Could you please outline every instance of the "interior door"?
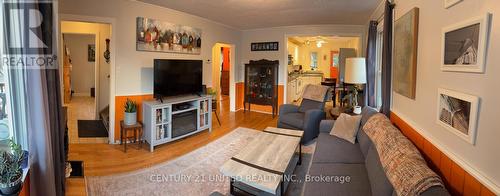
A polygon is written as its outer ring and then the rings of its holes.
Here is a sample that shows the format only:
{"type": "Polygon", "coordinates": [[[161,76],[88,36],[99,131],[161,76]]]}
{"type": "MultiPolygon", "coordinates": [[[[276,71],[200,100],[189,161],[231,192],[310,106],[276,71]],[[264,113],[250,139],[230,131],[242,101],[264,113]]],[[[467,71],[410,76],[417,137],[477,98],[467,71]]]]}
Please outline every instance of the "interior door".
{"type": "Polygon", "coordinates": [[[339,77],[341,82],[345,81],[344,80],[345,73],[345,69],[346,59],[349,58],[353,57],[357,57],[356,49],[352,48],[340,48],[339,53],[339,77]]]}
{"type": "Polygon", "coordinates": [[[221,78],[220,82],[221,94],[224,95],[229,95],[230,81],[229,75],[230,71],[230,61],[229,63],[230,57],[230,48],[224,47],[222,47],[223,63],[222,61],[221,78]]]}

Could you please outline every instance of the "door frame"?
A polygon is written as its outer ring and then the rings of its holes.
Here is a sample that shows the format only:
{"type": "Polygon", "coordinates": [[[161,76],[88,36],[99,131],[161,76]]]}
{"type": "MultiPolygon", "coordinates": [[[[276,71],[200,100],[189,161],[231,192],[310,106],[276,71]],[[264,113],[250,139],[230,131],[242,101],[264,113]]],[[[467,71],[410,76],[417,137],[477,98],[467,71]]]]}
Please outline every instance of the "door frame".
{"type": "MultiPolygon", "coordinates": [[[[235,63],[236,55],[235,57],[236,51],[236,46],[235,44],[220,42],[216,42],[212,47],[212,60],[210,69],[211,71],[211,76],[210,74],[211,79],[210,86],[213,87],[214,83],[214,77],[213,79],[214,73],[213,75],[214,67],[216,66],[220,68],[220,65],[217,65],[219,60],[215,61],[214,62],[215,54],[216,52],[220,53],[221,53],[221,49],[220,48],[225,47],[229,48],[230,50],[229,61],[230,61],[229,74],[229,91],[230,109],[231,113],[236,111],[236,92],[235,77],[236,79],[235,63]],[[214,50],[215,47],[219,48],[217,51],[214,50]]],[[[220,79],[220,69],[218,72],[220,79]]],[[[220,83],[220,80],[217,81],[220,83]]],[[[218,94],[220,93],[219,91],[218,94]]]]}
{"type": "MultiPolygon", "coordinates": [[[[111,29],[110,41],[110,49],[111,53],[110,60],[110,75],[109,110],[109,124],[108,137],[108,141],[111,145],[115,143],[114,137],[115,127],[115,90],[116,86],[115,81],[116,68],[115,61],[116,51],[116,47],[114,39],[116,36],[117,23],[115,18],[101,17],[83,15],[63,14],[59,14],[58,25],[58,30],[59,42],[58,46],[61,50],[61,34],[62,36],[61,27],[61,21],[72,21],[79,22],[98,23],[102,23],[109,24],[111,29]]],[[[62,62],[62,58],[59,58],[60,76],[62,75],[62,68],[63,64],[62,62]]],[[[60,91],[63,92],[62,85],[60,91]]],[[[62,77],[59,78],[62,80],[62,77]]]]}

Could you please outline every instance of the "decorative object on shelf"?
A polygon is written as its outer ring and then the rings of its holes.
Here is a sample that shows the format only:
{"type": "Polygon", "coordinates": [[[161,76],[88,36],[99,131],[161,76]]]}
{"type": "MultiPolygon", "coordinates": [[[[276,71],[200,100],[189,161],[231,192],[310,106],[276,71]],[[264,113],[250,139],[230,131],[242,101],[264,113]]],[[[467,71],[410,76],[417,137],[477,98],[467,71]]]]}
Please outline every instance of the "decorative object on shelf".
{"type": "Polygon", "coordinates": [[[463,1],[464,0],[444,0],[444,7],[447,9],[463,1]]]}
{"type": "Polygon", "coordinates": [[[88,62],[95,62],[95,44],[88,44],[88,62]]]}
{"type": "Polygon", "coordinates": [[[246,112],[248,104],[248,110],[250,110],[251,104],[264,105],[268,105],[272,107],[272,112],[273,116],[278,113],[278,74],[279,60],[271,61],[263,59],[256,61],[251,60],[248,64],[245,64],[245,78],[244,101],[244,109],[246,112]]]}
{"type": "Polygon", "coordinates": [[[394,58],[393,89],[395,92],[411,99],[415,99],[416,89],[417,58],[418,44],[419,8],[415,7],[396,21],[395,20],[394,37],[394,58]]]}
{"type": "Polygon", "coordinates": [[[278,51],[279,49],[279,42],[258,42],[254,43],[251,43],[251,51],[278,51]]]}
{"type": "Polygon", "coordinates": [[[444,127],[461,138],[474,145],[475,141],[477,125],[477,120],[479,108],[479,97],[454,91],[446,89],[438,88],[438,102],[437,119],[437,123],[444,127]]]}
{"type": "Polygon", "coordinates": [[[441,70],[446,71],[469,72],[484,73],[486,61],[488,41],[491,17],[491,13],[489,13],[482,16],[476,17],[470,19],[444,28],[442,31],[443,38],[442,43],[442,63],[441,70]]]}
{"type": "Polygon", "coordinates": [[[159,20],[141,17],[137,17],[136,42],[136,49],[139,51],[146,51],[167,52],[176,53],[199,54],[201,53],[202,29],[161,21],[159,20]]]}
{"type": "Polygon", "coordinates": [[[23,168],[22,166],[24,161],[27,160],[27,154],[22,150],[20,145],[17,144],[10,140],[10,145],[11,147],[10,152],[6,151],[0,152],[0,195],[14,195],[18,194],[21,189],[22,185],[23,172],[23,168]]]}
{"type": "Polygon", "coordinates": [[[109,49],[110,39],[106,39],[105,42],[106,40],[106,51],[104,52],[104,56],[106,63],[109,63],[110,61],[110,53],[109,49]]]}
{"type": "Polygon", "coordinates": [[[137,123],[137,106],[136,102],[132,101],[129,99],[128,98],[125,104],[125,108],[124,123],[126,125],[133,125],[137,123]]]}
{"type": "Polygon", "coordinates": [[[353,109],[353,113],[358,114],[362,113],[361,112],[361,106],[358,105],[358,91],[360,90],[358,85],[365,84],[366,82],[366,59],[363,57],[359,58],[347,58],[346,61],[345,79],[345,83],[351,84],[355,84],[353,86],[352,94],[348,97],[350,97],[355,101],[351,101],[351,102],[353,109]]]}

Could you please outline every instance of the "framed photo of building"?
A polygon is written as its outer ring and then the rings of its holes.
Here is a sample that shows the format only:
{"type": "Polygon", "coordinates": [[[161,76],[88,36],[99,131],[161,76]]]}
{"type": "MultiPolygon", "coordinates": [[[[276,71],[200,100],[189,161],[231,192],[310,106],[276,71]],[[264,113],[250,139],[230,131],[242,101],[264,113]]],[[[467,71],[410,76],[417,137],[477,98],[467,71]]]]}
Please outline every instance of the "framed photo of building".
{"type": "Polygon", "coordinates": [[[95,62],[95,44],[88,44],[88,62],[95,62]]]}
{"type": "Polygon", "coordinates": [[[476,96],[466,94],[446,89],[438,88],[438,102],[437,119],[437,123],[444,127],[451,132],[470,143],[474,145],[476,136],[477,128],[477,124],[479,108],[479,98],[476,96]]]}
{"type": "Polygon", "coordinates": [[[490,22],[491,14],[485,14],[487,15],[477,17],[446,27],[442,31],[442,63],[441,70],[446,71],[467,72],[484,73],[487,53],[487,46],[489,35],[490,22]]]}

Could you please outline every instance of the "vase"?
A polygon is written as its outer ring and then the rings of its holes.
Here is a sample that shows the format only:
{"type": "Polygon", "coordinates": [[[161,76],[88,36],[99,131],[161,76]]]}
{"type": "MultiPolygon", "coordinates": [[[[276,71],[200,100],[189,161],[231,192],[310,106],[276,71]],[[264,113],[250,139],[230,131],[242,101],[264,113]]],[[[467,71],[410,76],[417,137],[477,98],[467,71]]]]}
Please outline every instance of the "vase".
{"type": "Polygon", "coordinates": [[[126,125],[135,125],[137,122],[137,114],[136,112],[132,113],[125,112],[124,123],[126,125]]]}
{"type": "Polygon", "coordinates": [[[21,188],[22,182],[22,174],[18,179],[13,182],[11,182],[7,184],[0,184],[0,195],[14,195],[18,194],[21,188]]]}

